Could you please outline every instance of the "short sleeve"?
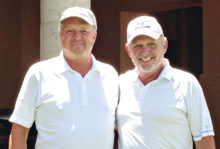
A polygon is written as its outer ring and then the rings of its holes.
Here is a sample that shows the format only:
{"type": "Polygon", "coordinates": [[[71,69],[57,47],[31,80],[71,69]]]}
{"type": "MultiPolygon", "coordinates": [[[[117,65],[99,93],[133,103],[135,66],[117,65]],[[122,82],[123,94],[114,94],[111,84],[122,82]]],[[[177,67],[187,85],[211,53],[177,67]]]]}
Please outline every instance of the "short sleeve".
{"type": "Polygon", "coordinates": [[[25,127],[30,128],[32,125],[34,121],[35,117],[35,103],[37,98],[38,92],[38,83],[35,75],[34,74],[33,69],[30,68],[27,73],[25,77],[22,85],[18,96],[17,99],[14,110],[9,120],[11,122],[19,124],[25,127]]]}
{"type": "Polygon", "coordinates": [[[202,139],[204,137],[212,135],[213,137],[214,133],[212,122],[207,104],[201,87],[199,83],[195,78],[191,85],[191,96],[189,114],[189,121],[193,138],[194,141],[198,141],[202,139]]]}

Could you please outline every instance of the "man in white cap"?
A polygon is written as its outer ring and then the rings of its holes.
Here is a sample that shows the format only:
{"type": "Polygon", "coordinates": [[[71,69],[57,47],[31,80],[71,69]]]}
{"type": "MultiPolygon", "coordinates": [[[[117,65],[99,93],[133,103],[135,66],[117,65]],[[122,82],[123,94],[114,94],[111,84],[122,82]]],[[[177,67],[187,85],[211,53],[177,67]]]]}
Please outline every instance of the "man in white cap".
{"type": "Polygon", "coordinates": [[[97,31],[97,25],[95,17],[91,10],[85,8],[73,7],[67,9],[62,13],[60,21],[60,37],[62,46],[62,50],[59,56],[45,61],[39,62],[30,67],[26,75],[17,99],[14,111],[9,120],[12,124],[12,129],[9,143],[10,149],[27,149],[26,139],[30,128],[35,121],[38,134],[35,146],[35,149],[112,149],[114,141],[114,133],[115,111],[117,105],[118,95],[118,75],[115,69],[111,66],[96,60],[91,53],[96,39],[97,31]]]}
{"type": "Polygon", "coordinates": [[[193,140],[195,143],[196,149],[215,149],[214,138],[213,139],[214,133],[210,115],[203,92],[196,78],[190,73],[171,67],[168,60],[164,58],[169,43],[163,33],[161,26],[155,18],[150,16],[140,16],[131,21],[128,25],[127,32],[127,41],[125,48],[135,66],[135,69],[128,71],[124,74],[120,75],[119,79],[120,85],[120,99],[117,111],[117,118],[119,138],[119,149],[193,149],[193,140]]]}

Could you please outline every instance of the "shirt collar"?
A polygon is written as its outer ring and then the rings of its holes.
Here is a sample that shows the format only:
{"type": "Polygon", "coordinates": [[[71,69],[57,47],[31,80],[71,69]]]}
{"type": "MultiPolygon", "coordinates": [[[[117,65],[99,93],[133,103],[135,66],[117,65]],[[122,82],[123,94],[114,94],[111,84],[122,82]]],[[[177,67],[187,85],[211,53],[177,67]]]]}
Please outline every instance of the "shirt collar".
{"type": "Polygon", "coordinates": [[[63,52],[62,50],[57,58],[56,56],[56,60],[57,64],[55,66],[55,71],[59,73],[63,73],[64,72],[72,70],[71,69],[71,68],[68,64],[64,57],[63,52]]]}
{"type": "Polygon", "coordinates": [[[92,57],[92,66],[90,70],[88,72],[85,77],[91,77],[96,73],[100,73],[100,69],[98,69],[97,62],[97,61],[94,56],[95,55],[91,55],[92,57]]]}
{"type": "Polygon", "coordinates": [[[165,58],[166,64],[158,78],[159,79],[165,78],[166,79],[171,80],[172,79],[172,75],[171,70],[172,72],[171,68],[172,69],[170,65],[169,60],[165,58]]]}
{"type": "Polygon", "coordinates": [[[131,81],[135,81],[139,80],[138,72],[136,67],[132,70],[131,81]]]}
{"type": "MultiPolygon", "coordinates": [[[[64,57],[63,52],[64,51],[61,51],[59,56],[57,58],[57,65],[55,66],[56,68],[55,67],[56,72],[61,73],[63,73],[69,71],[73,71],[75,72],[69,65],[64,57]]],[[[92,54],[92,66],[88,73],[86,74],[90,75],[96,73],[94,72],[99,72],[99,70],[97,66],[97,62],[94,56],[92,54]]]]}
{"type": "MultiPolygon", "coordinates": [[[[170,80],[172,79],[172,72],[171,74],[172,69],[171,71],[172,67],[170,65],[169,60],[165,58],[166,64],[162,71],[157,79],[161,79],[164,78],[170,80]]],[[[139,78],[137,68],[135,68],[131,71],[134,71],[132,72],[133,74],[131,80],[131,81],[135,81],[139,80],[139,78]]]]}

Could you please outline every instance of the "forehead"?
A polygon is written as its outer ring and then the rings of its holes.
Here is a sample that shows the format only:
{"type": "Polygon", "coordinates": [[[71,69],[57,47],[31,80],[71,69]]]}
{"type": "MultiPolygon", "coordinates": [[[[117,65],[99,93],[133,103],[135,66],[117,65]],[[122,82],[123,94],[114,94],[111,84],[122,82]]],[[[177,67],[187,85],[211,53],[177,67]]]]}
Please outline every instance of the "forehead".
{"type": "Polygon", "coordinates": [[[74,24],[79,25],[86,25],[90,26],[90,24],[89,24],[84,20],[80,18],[76,17],[70,17],[72,18],[68,18],[61,22],[62,25],[69,25],[73,24],[74,26],[74,24]]]}
{"type": "Polygon", "coordinates": [[[136,37],[132,40],[131,44],[132,43],[135,43],[141,41],[157,41],[151,37],[145,35],[141,35],[136,37]]]}

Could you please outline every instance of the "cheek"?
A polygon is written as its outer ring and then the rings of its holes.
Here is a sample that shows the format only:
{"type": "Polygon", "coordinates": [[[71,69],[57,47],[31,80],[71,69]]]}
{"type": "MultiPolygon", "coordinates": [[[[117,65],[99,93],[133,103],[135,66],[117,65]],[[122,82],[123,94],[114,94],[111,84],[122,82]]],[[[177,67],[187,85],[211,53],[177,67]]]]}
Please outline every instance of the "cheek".
{"type": "Polygon", "coordinates": [[[93,38],[92,38],[90,43],[94,44],[95,43],[95,39],[93,38]]]}
{"type": "Polygon", "coordinates": [[[67,36],[61,35],[60,38],[62,42],[66,41],[68,37],[67,36]]]}
{"type": "Polygon", "coordinates": [[[130,53],[134,56],[132,57],[137,57],[141,55],[142,51],[140,50],[135,50],[130,53]]]}
{"type": "Polygon", "coordinates": [[[152,50],[152,53],[155,55],[159,55],[157,56],[162,55],[164,54],[164,50],[159,48],[157,49],[152,50]]]}
{"type": "Polygon", "coordinates": [[[87,43],[93,46],[95,42],[95,39],[92,37],[88,37],[87,40],[88,42],[87,43]]]}
{"type": "Polygon", "coordinates": [[[62,44],[64,44],[64,46],[67,42],[67,40],[68,39],[65,38],[61,39],[62,44]]]}
{"type": "Polygon", "coordinates": [[[135,52],[130,52],[129,57],[130,55],[130,57],[133,61],[137,61],[136,60],[138,56],[136,52],[134,53],[135,52]]]}

